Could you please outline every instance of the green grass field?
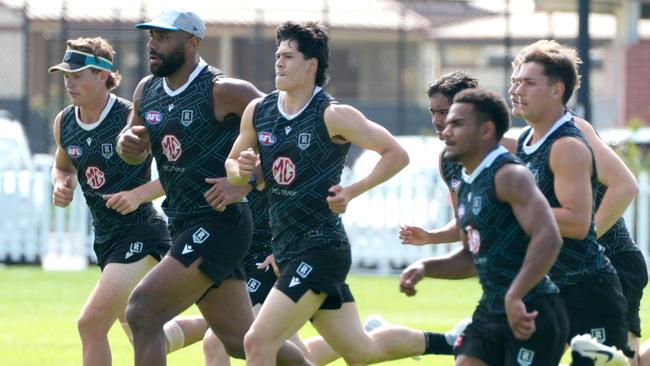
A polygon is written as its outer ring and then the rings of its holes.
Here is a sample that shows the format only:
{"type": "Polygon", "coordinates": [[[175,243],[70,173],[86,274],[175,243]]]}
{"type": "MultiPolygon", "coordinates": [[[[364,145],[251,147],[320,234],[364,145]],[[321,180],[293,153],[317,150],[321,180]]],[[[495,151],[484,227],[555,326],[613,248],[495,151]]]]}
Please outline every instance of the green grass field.
{"type": "MultiPolygon", "coordinates": [[[[76,319],[83,304],[99,276],[99,271],[95,268],[77,272],[45,272],[37,267],[0,267],[0,366],[68,366],[81,364],[81,348],[76,329],[76,319]]],[[[444,331],[449,329],[459,320],[471,314],[480,296],[480,288],[476,280],[451,281],[428,280],[420,284],[418,295],[412,299],[398,293],[398,280],[396,276],[381,277],[354,275],[348,278],[362,316],[372,313],[380,313],[389,321],[421,329],[444,331]]],[[[132,350],[119,325],[115,325],[110,334],[114,365],[132,365],[132,350]]],[[[171,354],[168,358],[168,366],[203,365],[201,346],[196,344],[171,354]]],[[[386,365],[453,365],[452,357],[428,356],[418,363],[411,359],[386,363],[386,365]]],[[[646,295],[643,300],[641,312],[643,320],[642,328],[647,332],[650,327],[650,299],[646,295]]],[[[314,335],[314,330],[308,325],[300,332],[303,337],[314,335]]],[[[197,308],[188,309],[188,314],[198,314],[197,308]]],[[[340,360],[333,365],[345,365],[340,360]]],[[[244,365],[238,361],[232,365],[244,365]]]]}

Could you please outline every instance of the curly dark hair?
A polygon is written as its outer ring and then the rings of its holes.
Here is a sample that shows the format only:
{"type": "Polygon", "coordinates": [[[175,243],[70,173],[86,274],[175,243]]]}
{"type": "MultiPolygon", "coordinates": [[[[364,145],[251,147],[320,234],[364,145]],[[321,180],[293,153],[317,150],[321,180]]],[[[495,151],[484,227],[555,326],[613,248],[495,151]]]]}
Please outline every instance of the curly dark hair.
{"type": "Polygon", "coordinates": [[[508,108],[503,98],[496,94],[486,90],[478,88],[473,88],[464,90],[457,94],[452,101],[455,103],[463,103],[472,104],[475,112],[480,123],[491,121],[495,124],[497,141],[500,140],[510,127],[510,116],[508,108]]]}
{"type": "Polygon", "coordinates": [[[445,96],[448,100],[451,103],[455,95],[461,91],[470,88],[478,88],[478,81],[477,79],[462,71],[453,71],[455,72],[448,73],[444,75],[430,84],[427,91],[428,98],[430,98],[439,93],[445,96]]]}
{"type": "Polygon", "coordinates": [[[287,21],[279,26],[276,33],[276,45],[279,45],[282,41],[293,40],[298,43],[298,49],[303,55],[305,59],[316,58],[318,62],[315,84],[319,86],[324,86],[329,80],[329,38],[327,28],[322,24],[318,22],[314,22],[296,23],[291,21],[287,21]]]}

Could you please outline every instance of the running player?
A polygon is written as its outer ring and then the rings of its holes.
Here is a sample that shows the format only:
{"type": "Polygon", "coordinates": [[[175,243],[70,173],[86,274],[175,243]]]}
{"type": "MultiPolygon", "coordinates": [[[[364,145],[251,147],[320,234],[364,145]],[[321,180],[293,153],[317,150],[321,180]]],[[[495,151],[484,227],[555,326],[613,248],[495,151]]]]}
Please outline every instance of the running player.
{"type": "Polygon", "coordinates": [[[415,285],[424,277],[457,279],[471,277],[477,273],[483,289],[483,295],[469,325],[456,342],[456,365],[557,365],[562,355],[568,330],[567,316],[556,287],[546,275],[557,257],[562,241],[549,204],[536,186],[532,174],[498,142],[509,127],[509,114],[503,98],[479,89],[468,89],[456,95],[442,132],[446,143],[445,157],[460,162],[465,168],[458,191],[458,221],[462,229],[463,247],[448,256],[429,258],[418,261],[403,271],[400,280],[400,290],[410,296],[415,295],[415,285]]]}
{"type": "MultiPolygon", "coordinates": [[[[560,289],[568,310],[570,322],[569,338],[585,333],[590,334],[603,343],[623,350],[629,358],[633,356],[627,345],[626,315],[627,306],[616,271],[604,254],[604,250],[596,241],[593,218],[595,193],[597,189],[597,174],[592,151],[579,129],[572,122],[572,115],[565,110],[565,106],[578,84],[577,57],[568,57],[568,53],[551,50],[544,47],[528,47],[525,53],[520,55],[522,64],[517,68],[510,90],[513,114],[523,118],[532,126],[523,132],[518,141],[518,155],[532,171],[538,184],[551,206],[564,240],[562,250],[550,273],[551,278],[560,289]]],[[[591,363],[574,352],[574,364],[591,363]]]]}
{"type": "MultiPolygon", "coordinates": [[[[173,240],[169,255],[142,279],[129,298],[126,317],[133,331],[136,365],[164,365],[166,361],[163,350],[162,331],[165,322],[195,303],[212,329],[219,337],[232,357],[244,358],[243,338],[253,319],[241,265],[251,241],[252,223],[248,206],[242,202],[226,205],[222,211],[214,210],[203,196],[212,187],[205,179],[225,176],[224,161],[238,132],[241,114],[251,100],[262,95],[253,85],[242,80],[227,78],[217,69],[210,66],[199,56],[199,46],[205,34],[204,22],[195,13],[174,9],[165,11],[151,21],[135,26],[149,31],[148,53],[151,75],[141,80],[134,93],[134,112],[118,140],[118,152],[127,163],[136,164],[148,158],[150,150],[156,160],[166,197],[163,208],[169,219],[170,233],[173,240]]],[[[306,364],[304,357],[295,346],[287,344],[278,355],[283,364],[306,364]]]]}
{"type": "Polygon", "coordinates": [[[269,294],[245,339],[247,365],[272,365],[279,346],[309,320],[328,343],[350,364],[365,364],[427,353],[425,332],[392,325],[382,327],[370,335],[364,332],[353,297],[345,280],[351,264],[350,247],[339,215],[345,211],[350,200],[394,175],[408,163],[408,156],[394,138],[383,128],[367,119],[353,107],[336,103],[322,88],[328,78],[329,45],[326,29],[318,23],[299,24],[287,22],[278,27],[275,71],[277,91],[250,103],[242,118],[241,132],[226,163],[229,181],[237,185],[246,184],[258,160],[258,148],[270,207],[270,223],[273,236],[273,253],[280,269],[280,277],[269,294]],[[377,152],[382,156],[373,171],[365,178],[347,187],[338,185],[350,142],[377,152]]]}
{"type": "MultiPolygon", "coordinates": [[[[617,271],[628,306],[628,344],[635,353],[635,357],[631,361],[632,366],[638,362],[639,339],[641,334],[639,311],[643,290],[648,281],[647,267],[639,247],[634,243],[622,217],[623,213],[636,196],[639,190],[635,177],[618,156],[598,135],[591,124],[580,118],[573,115],[573,122],[581,131],[593,150],[598,176],[598,186],[595,199],[596,211],[594,218],[598,242],[605,247],[605,254],[610,260],[617,271]]],[[[575,57],[575,52],[553,41],[542,40],[532,44],[528,47],[544,48],[550,51],[566,53],[568,58],[575,57]]],[[[514,60],[512,65],[515,70],[521,65],[528,48],[524,48],[514,60]]]]}
{"type": "MultiPolygon", "coordinates": [[[[111,353],[107,335],[115,320],[119,320],[128,337],[132,338],[124,314],[129,293],[140,280],[161,258],[169,250],[170,240],[165,223],[150,204],[139,205],[155,190],[155,183],[149,183],[151,158],[139,165],[127,165],[115,153],[115,139],[125,125],[131,109],[131,103],[116,96],[110,92],[119,85],[121,76],[113,70],[112,62],[114,52],[112,47],[103,37],[68,40],[63,62],[50,68],[48,72],[62,71],[66,90],[72,103],[55,117],[53,132],[56,145],[55,162],[52,172],[54,205],[65,208],[72,201],[75,187],[79,183],[91,213],[95,238],[94,249],[101,272],[100,278],[85,304],[77,323],[82,345],[82,365],[111,365],[111,353]]],[[[206,326],[199,318],[173,319],[165,325],[165,350],[169,352],[200,340],[206,326]]]]}

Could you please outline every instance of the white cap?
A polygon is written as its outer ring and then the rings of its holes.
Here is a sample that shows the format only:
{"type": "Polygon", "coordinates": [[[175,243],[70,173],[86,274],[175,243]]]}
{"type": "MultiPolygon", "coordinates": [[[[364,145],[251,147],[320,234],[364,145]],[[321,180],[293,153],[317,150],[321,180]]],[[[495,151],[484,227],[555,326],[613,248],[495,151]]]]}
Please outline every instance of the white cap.
{"type": "Polygon", "coordinates": [[[157,28],[161,29],[178,31],[179,30],[184,31],[197,37],[203,39],[205,35],[205,25],[203,21],[199,16],[192,12],[180,9],[171,9],[164,11],[151,21],[144,23],[136,24],[134,28],[143,29],[157,28]]]}

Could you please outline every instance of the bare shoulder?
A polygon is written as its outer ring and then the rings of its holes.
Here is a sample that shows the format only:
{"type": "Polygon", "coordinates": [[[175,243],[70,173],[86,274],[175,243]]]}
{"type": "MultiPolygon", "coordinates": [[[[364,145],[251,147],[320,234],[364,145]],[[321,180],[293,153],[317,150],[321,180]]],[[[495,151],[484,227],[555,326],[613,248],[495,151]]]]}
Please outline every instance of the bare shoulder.
{"type": "Polygon", "coordinates": [[[328,106],[325,110],[324,118],[326,122],[347,121],[360,118],[366,118],[359,110],[352,106],[345,104],[341,104],[333,103],[328,106]]]}
{"type": "Polygon", "coordinates": [[[528,192],[536,185],[531,170],[520,164],[505,164],[499,169],[495,175],[495,185],[499,199],[509,201],[511,198],[528,196],[528,192]]]}
{"type": "Polygon", "coordinates": [[[141,79],[137,86],[136,87],[133,96],[134,103],[137,100],[141,99],[142,95],[143,94],[145,85],[153,78],[153,75],[148,75],[141,79]]]}

